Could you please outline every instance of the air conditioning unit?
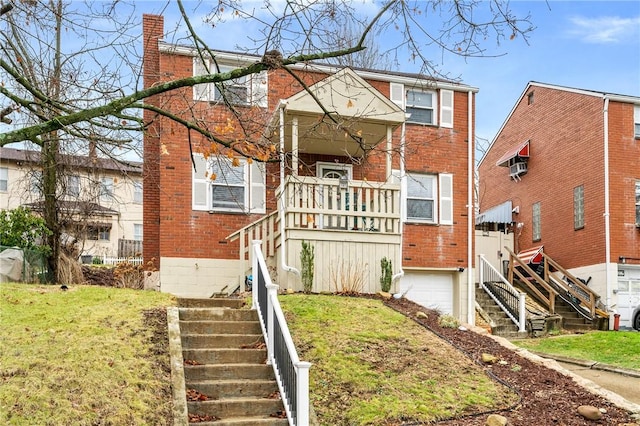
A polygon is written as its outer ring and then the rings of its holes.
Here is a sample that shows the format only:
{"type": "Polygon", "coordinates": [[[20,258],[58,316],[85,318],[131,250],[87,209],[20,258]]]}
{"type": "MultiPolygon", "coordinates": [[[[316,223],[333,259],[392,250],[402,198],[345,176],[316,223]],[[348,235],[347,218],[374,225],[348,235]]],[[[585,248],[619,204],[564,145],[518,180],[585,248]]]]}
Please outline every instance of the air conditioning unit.
{"type": "Polygon", "coordinates": [[[510,176],[515,179],[522,175],[527,173],[527,163],[525,162],[518,162],[509,166],[510,168],[510,176]]]}

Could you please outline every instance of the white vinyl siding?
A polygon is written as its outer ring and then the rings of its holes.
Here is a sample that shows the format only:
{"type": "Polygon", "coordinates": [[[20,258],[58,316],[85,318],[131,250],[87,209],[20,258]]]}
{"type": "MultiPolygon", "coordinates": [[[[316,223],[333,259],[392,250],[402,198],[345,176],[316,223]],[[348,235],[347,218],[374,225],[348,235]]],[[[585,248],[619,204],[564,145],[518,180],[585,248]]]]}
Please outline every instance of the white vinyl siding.
{"type": "MultiPolygon", "coordinates": [[[[207,83],[195,85],[193,89],[193,94],[194,100],[199,101],[219,102],[224,99],[218,87],[222,87],[228,102],[232,104],[245,105],[254,105],[263,107],[267,107],[267,73],[263,71],[259,73],[240,77],[235,79],[219,83],[217,87],[215,83],[207,83]]],[[[209,73],[213,74],[217,73],[217,69],[212,61],[207,62],[207,68],[199,58],[194,56],[193,63],[194,76],[202,75],[206,75],[208,66],[209,73]]],[[[242,65],[233,66],[219,64],[220,73],[225,73],[241,67],[242,65]]]]}
{"type": "Polygon", "coordinates": [[[231,159],[214,157],[207,161],[201,156],[194,156],[195,168],[193,172],[192,205],[193,210],[203,210],[229,212],[241,212],[264,213],[266,200],[265,195],[265,181],[264,164],[255,162],[250,163],[245,160],[240,160],[238,166],[233,166],[231,159]]]}

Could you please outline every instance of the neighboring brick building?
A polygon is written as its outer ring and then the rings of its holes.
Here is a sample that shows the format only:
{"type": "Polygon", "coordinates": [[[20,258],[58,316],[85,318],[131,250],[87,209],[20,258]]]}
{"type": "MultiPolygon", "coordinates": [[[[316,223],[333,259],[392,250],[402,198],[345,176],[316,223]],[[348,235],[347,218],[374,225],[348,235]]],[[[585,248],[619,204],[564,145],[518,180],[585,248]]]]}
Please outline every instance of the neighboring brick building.
{"type": "Polygon", "coordinates": [[[545,252],[576,276],[591,280],[588,285],[597,292],[608,309],[621,313],[621,325],[631,325],[631,306],[640,302],[640,98],[530,82],[516,103],[479,166],[479,201],[481,213],[508,201],[512,203],[516,251],[543,244],[545,252]]]}
{"type": "MultiPolygon", "coordinates": [[[[148,99],[152,105],[167,106],[183,118],[197,117],[220,139],[252,140],[261,150],[251,153],[255,156],[268,155],[274,163],[250,162],[209,142],[167,118],[145,111],[145,120],[154,121],[145,136],[144,258],[158,261],[161,289],[175,294],[208,297],[214,292],[235,290],[249,273],[245,255],[251,239],[260,238],[277,283],[286,288],[302,289],[299,277],[293,272],[300,269],[301,241],[309,241],[315,248],[315,291],[336,291],[361,279],[363,292],[379,291],[380,261],[385,256],[393,262],[393,272],[400,278],[391,291],[404,291],[415,300],[473,322],[473,137],[475,88],[458,83],[398,72],[343,69],[329,65],[307,64],[289,67],[297,79],[280,67],[225,84],[226,95],[242,115],[242,123],[235,119],[221,100],[220,90],[209,83],[148,99]],[[328,111],[323,111],[301,83],[305,84],[328,111]]],[[[165,81],[204,73],[203,64],[192,47],[162,43],[163,17],[144,15],[144,87],[165,81]]],[[[223,72],[260,61],[260,57],[227,52],[214,52],[223,72]]]]}

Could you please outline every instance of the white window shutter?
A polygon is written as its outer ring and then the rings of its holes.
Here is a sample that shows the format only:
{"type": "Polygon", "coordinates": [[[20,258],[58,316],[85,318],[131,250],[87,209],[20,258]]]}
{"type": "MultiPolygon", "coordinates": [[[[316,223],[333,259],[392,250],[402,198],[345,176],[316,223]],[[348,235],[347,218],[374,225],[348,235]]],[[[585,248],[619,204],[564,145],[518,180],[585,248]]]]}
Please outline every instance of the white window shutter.
{"type": "Polygon", "coordinates": [[[439,223],[445,225],[453,225],[453,174],[439,174],[439,195],[440,219],[439,223]]]}
{"type": "Polygon", "coordinates": [[[391,101],[397,104],[401,109],[405,110],[405,94],[404,85],[400,83],[390,83],[390,97],[391,101]]]}
{"type": "MultiPolygon", "coordinates": [[[[209,95],[208,91],[210,84],[198,84],[193,86],[193,97],[194,101],[205,101],[209,100],[209,95]]],[[[206,68],[203,63],[200,57],[193,57],[193,76],[203,75],[207,74],[206,68]]]]}
{"type": "Polygon", "coordinates": [[[195,165],[195,169],[193,170],[192,189],[192,210],[208,210],[208,185],[207,178],[208,180],[206,162],[203,156],[198,155],[194,155],[193,158],[195,165]]]}
{"type": "Polygon", "coordinates": [[[440,93],[441,102],[440,115],[440,127],[453,128],[453,112],[454,92],[450,90],[441,90],[440,93]]]}
{"type": "Polygon", "coordinates": [[[391,177],[389,183],[400,184],[400,199],[401,217],[401,221],[406,223],[407,216],[406,212],[407,190],[407,185],[406,176],[402,176],[401,170],[393,169],[391,177]]]}
{"type": "Polygon", "coordinates": [[[262,213],[266,212],[266,198],[265,189],[266,187],[265,182],[266,178],[265,173],[265,164],[253,161],[249,168],[250,190],[250,211],[253,213],[262,213]]]}
{"type": "Polygon", "coordinates": [[[268,75],[267,71],[263,71],[259,73],[251,75],[251,101],[252,105],[254,105],[265,108],[268,107],[268,75]]]}

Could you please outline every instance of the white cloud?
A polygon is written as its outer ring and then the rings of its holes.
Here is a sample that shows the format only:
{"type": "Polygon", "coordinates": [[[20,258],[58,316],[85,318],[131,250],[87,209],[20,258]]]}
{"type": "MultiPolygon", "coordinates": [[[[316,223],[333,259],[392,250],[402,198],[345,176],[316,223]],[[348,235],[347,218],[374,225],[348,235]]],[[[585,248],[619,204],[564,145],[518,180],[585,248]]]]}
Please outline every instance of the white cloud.
{"type": "Polygon", "coordinates": [[[605,44],[626,42],[627,41],[637,42],[639,35],[640,17],[627,18],[623,18],[612,16],[607,16],[591,18],[580,16],[575,16],[570,18],[570,22],[572,26],[567,32],[570,36],[582,39],[585,43],[605,44]]]}

